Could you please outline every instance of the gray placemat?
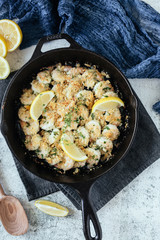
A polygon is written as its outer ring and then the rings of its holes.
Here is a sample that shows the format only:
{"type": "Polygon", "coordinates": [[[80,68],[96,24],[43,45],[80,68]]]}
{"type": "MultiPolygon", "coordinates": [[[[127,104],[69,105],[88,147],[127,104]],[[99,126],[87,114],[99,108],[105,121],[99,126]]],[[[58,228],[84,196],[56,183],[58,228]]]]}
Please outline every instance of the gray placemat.
{"type": "MultiPolygon", "coordinates": [[[[107,173],[101,177],[95,182],[91,196],[93,200],[93,204],[97,210],[101,208],[136,177],[145,169],[159,158],[160,158],[160,135],[158,131],[150,117],[138,98],[139,111],[138,112],[139,116],[138,129],[137,133],[131,148],[127,155],[113,168],[107,173]]],[[[18,171],[26,190],[29,201],[55,192],[60,189],[72,202],[78,209],[81,209],[81,200],[78,194],[70,187],[63,184],[56,184],[42,179],[34,175],[27,170],[14,158],[18,171]]],[[[0,81],[0,102],[1,102],[4,91],[14,73],[12,73],[7,80],[0,81]]]]}

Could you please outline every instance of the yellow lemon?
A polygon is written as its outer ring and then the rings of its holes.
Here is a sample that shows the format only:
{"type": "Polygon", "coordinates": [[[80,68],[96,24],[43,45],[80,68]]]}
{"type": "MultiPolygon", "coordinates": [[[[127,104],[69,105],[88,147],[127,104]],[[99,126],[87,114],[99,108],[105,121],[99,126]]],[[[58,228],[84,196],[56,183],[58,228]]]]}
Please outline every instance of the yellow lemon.
{"type": "Polygon", "coordinates": [[[44,91],[46,92],[42,92],[36,96],[36,97],[33,101],[30,108],[30,115],[33,120],[37,121],[40,116],[42,113],[44,109],[52,99],[54,96],[54,95],[53,91],[44,91]]]}
{"type": "Polygon", "coordinates": [[[0,35],[1,35],[5,38],[7,46],[8,52],[11,52],[18,48],[22,41],[22,32],[19,26],[14,21],[6,19],[2,19],[1,21],[0,19],[0,35]]]}
{"type": "Polygon", "coordinates": [[[67,208],[53,202],[45,200],[38,200],[35,202],[35,206],[40,210],[43,212],[52,216],[58,216],[63,217],[68,215],[69,211],[67,208]]]}
{"type": "Polygon", "coordinates": [[[7,61],[7,60],[0,56],[0,80],[5,79],[7,78],[10,72],[10,67],[7,61]]]}
{"type": "Polygon", "coordinates": [[[71,139],[67,134],[63,134],[61,138],[61,146],[64,152],[72,159],[76,161],[84,161],[88,158],[82,150],[76,146],[71,139]]]}
{"type": "Polygon", "coordinates": [[[107,98],[103,98],[99,100],[96,102],[95,103],[92,108],[92,112],[95,112],[97,110],[104,111],[108,111],[106,110],[112,109],[123,106],[124,108],[124,102],[118,97],[105,97],[107,98]]]}
{"type": "Polygon", "coordinates": [[[6,57],[7,53],[7,44],[3,36],[0,35],[0,56],[2,57],[6,57]]]}

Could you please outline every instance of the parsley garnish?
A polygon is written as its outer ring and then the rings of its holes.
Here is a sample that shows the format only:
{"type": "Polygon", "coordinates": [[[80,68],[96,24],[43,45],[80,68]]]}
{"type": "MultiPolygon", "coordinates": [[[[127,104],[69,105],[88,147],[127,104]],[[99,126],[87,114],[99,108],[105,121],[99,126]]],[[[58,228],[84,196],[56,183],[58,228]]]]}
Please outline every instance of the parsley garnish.
{"type": "Polygon", "coordinates": [[[92,120],[94,120],[95,116],[94,112],[93,114],[92,112],[91,115],[92,120]]]}
{"type": "Polygon", "coordinates": [[[84,140],[85,138],[85,137],[80,131],[79,134],[84,140]]]}
{"type": "Polygon", "coordinates": [[[104,129],[110,130],[111,129],[107,126],[106,125],[104,129]]]}
{"type": "Polygon", "coordinates": [[[70,112],[66,114],[65,115],[64,121],[67,126],[71,126],[71,121],[72,113],[70,112]]]}
{"type": "Polygon", "coordinates": [[[112,88],[108,87],[103,88],[104,91],[110,90],[112,88]]]}

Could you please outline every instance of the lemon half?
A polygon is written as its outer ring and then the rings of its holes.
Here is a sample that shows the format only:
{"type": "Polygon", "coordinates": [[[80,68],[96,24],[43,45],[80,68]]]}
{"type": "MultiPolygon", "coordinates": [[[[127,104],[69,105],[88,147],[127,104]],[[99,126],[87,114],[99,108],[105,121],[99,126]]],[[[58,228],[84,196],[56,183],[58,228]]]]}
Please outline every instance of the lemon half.
{"type": "Polygon", "coordinates": [[[82,150],[76,146],[71,139],[67,134],[63,134],[61,138],[61,146],[63,150],[69,157],[75,161],[84,161],[88,158],[82,150]]]}
{"type": "Polygon", "coordinates": [[[0,79],[3,80],[1,79],[6,79],[8,76],[10,72],[10,68],[8,63],[7,60],[0,56],[0,79]]]}
{"type": "Polygon", "coordinates": [[[30,108],[30,115],[33,120],[37,121],[40,116],[45,108],[55,95],[53,92],[54,91],[44,91],[46,92],[42,92],[36,96],[36,97],[33,101],[30,108]]]}
{"type": "Polygon", "coordinates": [[[5,38],[7,46],[8,52],[12,52],[13,51],[21,44],[22,40],[22,32],[19,26],[14,21],[6,19],[2,19],[1,21],[0,19],[0,35],[1,35],[5,38]]]}
{"type": "Polygon", "coordinates": [[[108,111],[106,110],[112,109],[123,106],[124,108],[124,102],[118,97],[106,97],[108,98],[103,98],[99,100],[94,104],[92,108],[92,112],[95,112],[97,110],[104,111],[108,111]]]}
{"type": "Polygon", "coordinates": [[[52,216],[58,216],[63,217],[68,215],[69,211],[67,208],[53,202],[45,200],[38,200],[35,202],[35,206],[40,210],[43,212],[52,216]]]}

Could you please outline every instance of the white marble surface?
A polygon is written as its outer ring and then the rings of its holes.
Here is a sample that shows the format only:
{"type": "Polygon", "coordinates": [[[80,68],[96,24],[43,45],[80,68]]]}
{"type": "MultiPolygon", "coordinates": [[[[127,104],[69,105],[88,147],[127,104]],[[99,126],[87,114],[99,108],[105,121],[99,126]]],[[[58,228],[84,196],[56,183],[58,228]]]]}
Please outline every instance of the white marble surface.
{"type": "MultiPolygon", "coordinates": [[[[160,159],[159,159],[142,173],[107,204],[102,209],[98,211],[98,215],[102,228],[104,240],[143,240],[160,240],[160,193],[160,159]]],[[[24,207],[28,217],[29,223],[29,230],[25,235],[18,237],[10,236],[4,229],[0,222],[0,240],[12,240],[17,238],[20,240],[40,240],[44,239],[65,240],[83,240],[84,238],[82,228],[81,215],[81,211],[77,211],[70,201],[60,192],[55,193],[50,195],[45,198],[68,207],[71,211],[71,215],[65,218],[52,217],[44,214],[34,207],[34,201],[28,202],[23,184],[20,179],[10,152],[1,134],[0,135],[0,180],[7,194],[11,194],[17,197],[21,202],[24,207]]],[[[160,79],[130,79],[131,83],[160,132],[160,115],[157,115],[152,109],[153,103],[160,99],[160,79]]],[[[18,69],[30,58],[35,47],[33,46],[22,51],[17,50],[13,53],[9,54],[7,58],[11,66],[12,70],[18,69]]],[[[145,2],[149,3],[159,11],[160,11],[160,4],[159,0],[145,0],[145,2]]]]}

